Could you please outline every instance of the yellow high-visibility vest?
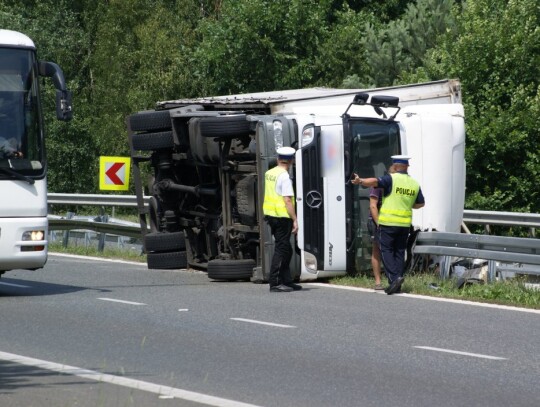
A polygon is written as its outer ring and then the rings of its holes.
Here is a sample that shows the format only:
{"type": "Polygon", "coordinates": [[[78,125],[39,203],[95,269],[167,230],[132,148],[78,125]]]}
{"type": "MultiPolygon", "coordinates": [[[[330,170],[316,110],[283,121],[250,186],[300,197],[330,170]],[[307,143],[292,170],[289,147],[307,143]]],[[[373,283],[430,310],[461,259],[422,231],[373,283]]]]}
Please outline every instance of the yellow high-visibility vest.
{"type": "Polygon", "coordinates": [[[379,215],[379,224],[387,226],[396,226],[409,227],[412,223],[412,208],[418,195],[420,188],[419,183],[407,174],[396,173],[391,175],[392,179],[392,188],[391,193],[387,196],[383,196],[383,200],[379,215]]]}
{"type": "MultiPolygon", "coordinates": [[[[284,198],[276,192],[277,179],[282,173],[287,172],[284,168],[277,166],[265,172],[265,190],[263,206],[263,211],[264,215],[275,217],[281,217],[290,218],[286,208],[284,198]]],[[[292,198],[294,202],[294,196],[292,198]]]]}

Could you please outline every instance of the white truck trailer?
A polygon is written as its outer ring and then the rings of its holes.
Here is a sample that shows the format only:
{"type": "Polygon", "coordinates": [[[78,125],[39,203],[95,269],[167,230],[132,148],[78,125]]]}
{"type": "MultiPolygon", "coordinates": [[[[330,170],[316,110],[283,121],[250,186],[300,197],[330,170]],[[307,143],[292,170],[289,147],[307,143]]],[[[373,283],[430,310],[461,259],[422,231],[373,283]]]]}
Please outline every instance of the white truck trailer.
{"type": "Polygon", "coordinates": [[[62,70],[53,62],[37,61],[35,45],[32,40],[22,33],[0,29],[0,232],[0,275],[9,270],[16,269],[37,269],[43,267],[47,259],[47,209],[46,162],[43,121],[39,88],[39,76],[51,77],[56,88],[57,118],[61,120],[71,120],[71,96],[66,87],[62,70]]]}
{"type": "Polygon", "coordinates": [[[464,117],[459,80],[443,80],[423,84],[364,90],[314,88],[158,102],[155,110],[139,112],[130,116],[127,121],[142,230],[146,232],[149,222],[151,231],[144,238],[149,268],[183,268],[189,266],[206,269],[210,278],[227,280],[244,279],[261,282],[266,280],[273,251],[272,236],[263,219],[262,209],[264,172],[275,164],[276,149],[284,145],[297,148],[295,169],[291,174],[294,180],[299,227],[291,268],[296,278],[303,281],[340,275],[370,268],[371,244],[367,230],[369,190],[349,183],[351,174],[355,172],[367,177],[383,175],[390,164],[392,155],[402,153],[412,156],[410,174],[420,182],[426,199],[426,207],[414,213],[413,224],[417,229],[458,232],[462,221],[465,185],[465,136],[464,117]],[[151,176],[147,188],[141,178],[141,164],[149,162],[151,176]],[[150,195],[149,209],[143,205],[144,195],[150,195]]]}

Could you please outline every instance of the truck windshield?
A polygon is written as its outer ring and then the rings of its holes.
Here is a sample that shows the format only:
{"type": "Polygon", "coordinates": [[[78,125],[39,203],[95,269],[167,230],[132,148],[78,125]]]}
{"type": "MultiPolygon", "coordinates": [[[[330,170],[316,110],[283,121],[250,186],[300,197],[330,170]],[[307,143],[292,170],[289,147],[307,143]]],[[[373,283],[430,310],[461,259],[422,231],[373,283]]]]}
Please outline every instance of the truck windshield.
{"type": "MultiPolygon", "coordinates": [[[[352,172],[359,174],[362,178],[379,177],[385,174],[392,163],[391,156],[400,153],[400,136],[398,123],[375,119],[352,119],[349,123],[351,165],[352,172]]],[[[352,245],[349,249],[349,253],[354,253],[354,266],[357,272],[371,268],[371,248],[372,244],[368,230],[369,204],[370,189],[359,186],[353,186],[352,201],[352,245]]]]}
{"type": "MultiPolygon", "coordinates": [[[[38,79],[36,70],[35,53],[31,50],[26,49],[0,48],[0,167],[7,168],[26,176],[39,177],[44,175],[43,137],[40,124],[41,123],[38,96],[38,79]]],[[[0,179],[14,179],[4,171],[0,171],[0,179]]]]}

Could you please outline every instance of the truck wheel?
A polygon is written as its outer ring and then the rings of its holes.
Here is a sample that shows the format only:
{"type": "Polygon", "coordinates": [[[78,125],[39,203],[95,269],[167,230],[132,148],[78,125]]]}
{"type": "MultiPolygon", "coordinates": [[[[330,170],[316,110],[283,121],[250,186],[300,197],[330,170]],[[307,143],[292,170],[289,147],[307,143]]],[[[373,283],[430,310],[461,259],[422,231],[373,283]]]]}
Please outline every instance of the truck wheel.
{"type": "Polygon", "coordinates": [[[150,110],[146,111],[142,111],[129,116],[130,127],[132,131],[145,131],[166,130],[170,130],[172,127],[171,121],[170,114],[168,110],[155,111],[156,110],[150,110]]]}
{"type": "Polygon", "coordinates": [[[233,116],[228,116],[206,117],[201,119],[200,124],[200,132],[203,137],[233,137],[248,136],[250,133],[250,122],[246,120],[246,115],[235,115],[233,116]]]}
{"type": "Polygon", "coordinates": [[[253,177],[245,177],[236,184],[236,194],[237,210],[242,223],[252,226],[257,225],[256,210],[256,203],[255,199],[256,195],[256,179],[253,177]]]}
{"type": "Polygon", "coordinates": [[[253,273],[253,269],[256,264],[253,259],[231,260],[222,260],[216,259],[208,262],[207,273],[209,278],[216,280],[225,280],[229,281],[236,280],[249,280],[253,273]]]}
{"type": "Polygon", "coordinates": [[[162,149],[173,148],[174,146],[173,134],[172,131],[167,131],[165,132],[133,134],[132,137],[133,150],[146,151],[152,151],[162,149]]]}
{"type": "Polygon", "coordinates": [[[178,252],[158,253],[147,253],[147,263],[149,269],[183,269],[187,268],[187,257],[185,251],[176,251],[178,252]]]}
{"type": "Polygon", "coordinates": [[[174,232],[172,233],[158,232],[156,233],[150,233],[146,234],[144,238],[146,251],[149,252],[156,252],[185,251],[186,249],[185,237],[183,232],[174,232]]]}

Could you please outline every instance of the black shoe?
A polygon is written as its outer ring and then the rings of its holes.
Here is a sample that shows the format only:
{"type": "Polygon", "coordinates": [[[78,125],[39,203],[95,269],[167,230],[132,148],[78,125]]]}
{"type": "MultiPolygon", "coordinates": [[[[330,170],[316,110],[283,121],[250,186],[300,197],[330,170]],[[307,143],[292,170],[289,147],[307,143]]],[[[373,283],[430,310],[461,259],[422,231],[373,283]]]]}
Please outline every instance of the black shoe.
{"type": "Polygon", "coordinates": [[[385,290],[385,292],[389,295],[396,293],[401,290],[401,285],[402,285],[404,281],[404,277],[397,277],[385,290]]]}
{"type": "Polygon", "coordinates": [[[292,282],[290,283],[282,284],[284,285],[291,288],[295,291],[297,291],[302,290],[302,286],[298,284],[292,282]]]}
{"type": "Polygon", "coordinates": [[[272,286],[270,288],[270,292],[292,292],[293,290],[293,288],[282,284],[274,286],[272,286]]]}

